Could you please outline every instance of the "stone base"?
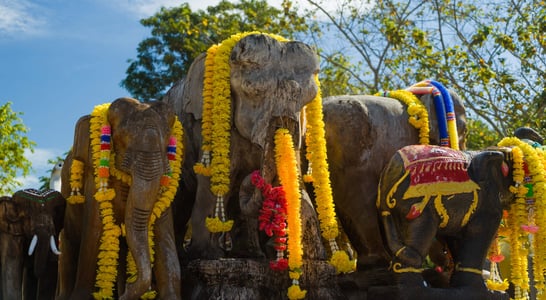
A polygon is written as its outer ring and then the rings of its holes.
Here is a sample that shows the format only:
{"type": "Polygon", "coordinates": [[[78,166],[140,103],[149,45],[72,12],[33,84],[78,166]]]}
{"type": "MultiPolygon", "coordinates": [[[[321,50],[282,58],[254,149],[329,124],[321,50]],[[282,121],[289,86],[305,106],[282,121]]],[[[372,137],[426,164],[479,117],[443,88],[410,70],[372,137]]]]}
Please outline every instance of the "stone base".
{"type": "MultiPolygon", "coordinates": [[[[287,291],[291,284],[288,271],[274,271],[269,268],[269,261],[246,259],[219,259],[217,260],[195,260],[190,262],[184,270],[182,280],[182,291],[184,299],[272,299],[287,299],[287,291]]],[[[304,261],[302,268],[303,273],[300,282],[301,289],[307,291],[306,299],[346,299],[337,284],[334,268],[325,261],[304,261]]]]}

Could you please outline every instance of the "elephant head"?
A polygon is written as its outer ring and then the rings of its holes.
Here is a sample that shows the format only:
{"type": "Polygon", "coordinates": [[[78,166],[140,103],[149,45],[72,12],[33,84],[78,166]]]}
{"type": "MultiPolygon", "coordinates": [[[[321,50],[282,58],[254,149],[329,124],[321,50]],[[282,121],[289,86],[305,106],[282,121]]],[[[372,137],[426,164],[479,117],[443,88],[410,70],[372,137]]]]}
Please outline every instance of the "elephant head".
{"type": "Polygon", "coordinates": [[[304,106],[313,100],[318,91],[313,75],[318,73],[319,66],[317,57],[312,49],[306,44],[299,42],[280,42],[265,35],[249,35],[237,43],[233,49],[230,58],[232,95],[234,106],[234,125],[242,136],[263,149],[265,147],[268,130],[270,126],[281,127],[289,126],[288,121],[300,124],[300,114],[304,106]]]}
{"type": "MultiPolygon", "coordinates": [[[[7,202],[3,203],[2,227],[9,226],[13,228],[17,228],[22,224],[23,234],[25,237],[25,246],[28,250],[24,255],[33,256],[34,275],[40,279],[48,270],[48,261],[51,260],[51,255],[56,256],[52,259],[55,261],[60,253],[57,246],[58,237],[62,227],[66,202],[60,192],[52,190],[40,191],[33,189],[27,189],[14,192],[11,203],[7,202]],[[20,225],[15,225],[18,221],[20,225]]],[[[18,229],[13,234],[19,234],[18,229]]]]}
{"type": "Polygon", "coordinates": [[[175,118],[174,113],[170,106],[162,102],[142,103],[134,99],[122,98],[112,102],[108,110],[107,118],[112,129],[111,136],[114,150],[116,154],[116,168],[128,174],[132,178],[130,187],[127,195],[124,220],[126,227],[126,240],[133,257],[134,257],[138,273],[138,280],[125,290],[138,296],[145,292],[151,283],[151,257],[148,236],[148,224],[154,205],[158,200],[161,177],[170,171],[167,149],[171,135],[171,131],[175,118]]]}

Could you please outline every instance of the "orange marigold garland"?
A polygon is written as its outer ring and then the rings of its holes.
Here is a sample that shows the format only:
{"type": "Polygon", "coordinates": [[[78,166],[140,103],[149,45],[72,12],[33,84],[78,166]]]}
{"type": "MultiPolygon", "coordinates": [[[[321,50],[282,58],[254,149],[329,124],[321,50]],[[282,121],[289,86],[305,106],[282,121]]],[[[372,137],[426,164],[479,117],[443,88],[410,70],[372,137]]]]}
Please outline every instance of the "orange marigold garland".
{"type": "Polygon", "coordinates": [[[300,209],[301,205],[300,190],[299,184],[300,180],[298,174],[296,158],[292,138],[288,130],[284,128],[281,128],[276,131],[275,138],[275,156],[277,171],[281,184],[284,188],[286,194],[287,206],[287,220],[289,233],[288,246],[288,265],[290,269],[289,275],[292,280],[292,286],[288,287],[288,299],[304,299],[306,291],[300,289],[299,281],[302,271],[302,266],[303,248],[301,242],[301,229],[300,209]]]}

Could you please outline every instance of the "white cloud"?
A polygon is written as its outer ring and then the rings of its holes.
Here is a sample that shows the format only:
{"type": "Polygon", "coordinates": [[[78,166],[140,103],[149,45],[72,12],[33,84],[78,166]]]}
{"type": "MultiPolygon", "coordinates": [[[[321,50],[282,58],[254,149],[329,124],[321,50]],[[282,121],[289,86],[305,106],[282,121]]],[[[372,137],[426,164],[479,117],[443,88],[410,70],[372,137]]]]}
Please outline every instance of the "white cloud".
{"type": "Polygon", "coordinates": [[[136,15],[138,18],[142,18],[151,16],[160,10],[161,7],[166,7],[166,8],[178,6],[182,3],[178,0],[125,0],[121,1],[107,1],[108,5],[114,5],[118,8],[136,15]]]}
{"type": "Polygon", "coordinates": [[[9,36],[20,35],[38,35],[42,33],[46,20],[38,14],[39,7],[27,0],[0,0],[0,36],[5,35],[9,36]]]}

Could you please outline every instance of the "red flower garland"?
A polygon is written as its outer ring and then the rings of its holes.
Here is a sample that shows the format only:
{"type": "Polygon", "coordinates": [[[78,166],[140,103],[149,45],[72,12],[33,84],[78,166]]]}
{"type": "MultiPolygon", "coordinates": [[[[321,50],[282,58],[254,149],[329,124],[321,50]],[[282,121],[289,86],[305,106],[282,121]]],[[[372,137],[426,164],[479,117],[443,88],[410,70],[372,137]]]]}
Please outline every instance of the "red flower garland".
{"type": "Polygon", "coordinates": [[[260,175],[258,169],[251,174],[251,183],[262,192],[264,199],[258,220],[259,222],[259,229],[264,231],[269,236],[275,236],[275,240],[274,247],[277,252],[277,259],[270,262],[270,268],[277,271],[282,271],[288,269],[288,260],[284,256],[284,252],[287,248],[286,228],[287,224],[286,220],[287,212],[287,205],[283,186],[273,187],[265,182],[264,178],[260,175]]]}

